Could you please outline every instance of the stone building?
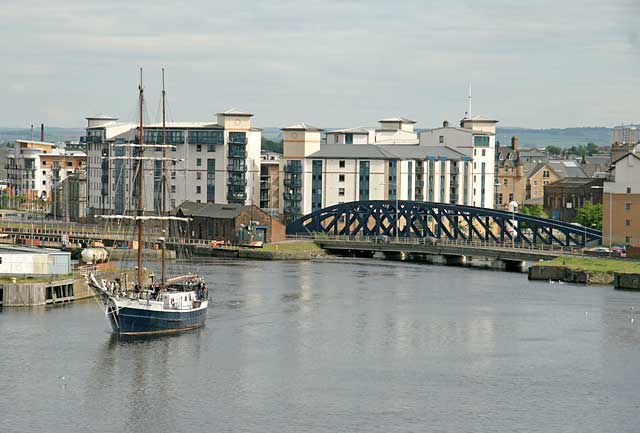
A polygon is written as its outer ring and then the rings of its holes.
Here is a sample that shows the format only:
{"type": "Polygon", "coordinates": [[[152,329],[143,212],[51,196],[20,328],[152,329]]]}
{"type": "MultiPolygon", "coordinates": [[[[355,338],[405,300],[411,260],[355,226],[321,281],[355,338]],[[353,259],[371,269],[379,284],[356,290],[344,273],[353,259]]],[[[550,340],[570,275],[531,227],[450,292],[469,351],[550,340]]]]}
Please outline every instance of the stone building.
{"type": "Polygon", "coordinates": [[[496,165],[497,169],[496,178],[496,208],[501,209],[509,209],[509,203],[515,201],[520,204],[524,203],[526,195],[526,180],[524,169],[524,164],[520,158],[520,151],[518,147],[518,141],[517,137],[512,137],[510,147],[499,147],[497,151],[497,158],[496,165]]]}
{"type": "Polygon", "coordinates": [[[185,237],[189,239],[197,239],[214,240],[235,243],[242,241],[254,240],[266,242],[278,242],[284,240],[286,236],[284,225],[275,218],[254,205],[203,203],[185,201],[172,211],[175,216],[190,218],[191,222],[185,223],[172,224],[170,229],[171,237],[185,237]]]}
{"type": "Polygon", "coordinates": [[[602,200],[604,179],[600,178],[581,178],[567,177],[544,186],[544,209],[551,218],[561,220],[567,222],[574,222],[578,209],[584,206],[585,202],[589,201],[594,204],[601,204],[602,200]]]}

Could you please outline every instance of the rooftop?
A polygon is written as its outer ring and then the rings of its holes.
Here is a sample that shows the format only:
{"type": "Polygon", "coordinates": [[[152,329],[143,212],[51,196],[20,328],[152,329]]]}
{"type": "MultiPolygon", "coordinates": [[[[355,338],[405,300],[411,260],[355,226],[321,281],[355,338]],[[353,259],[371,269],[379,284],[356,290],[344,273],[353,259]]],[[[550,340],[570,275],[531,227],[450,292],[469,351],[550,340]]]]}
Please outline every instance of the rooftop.
{"type": "Polygon", "coordinates": [[[468,121],[484,123],[498,123],[498,121],[487,117],[485,116],[478,115],[476,116],[470,117],[466,117],[462,119],[463,122],[468,121]]]}
{"type": "Polygon", "coordinates": [[[70,253],[64,251],[53,249],[45,248],[41,248],[22,246],[16,246],[2,245],[0,248],[0,254],[59,254],[63,255],[67,254],[70,255],[70,253]]]}
{"type": "Polygon", "coordinates": [[[414,124],[417,122],[416,121],[401,117],[392,117],[390,118],[386,118],[379,120],[379,123],[403,123],[414,124]]]}
{"type": "Polygon", "coordinates": [[[188,216],[204,217],[224,219],[229,219],[237,217],[247,206],[240,204],[228,204],[206,203],[198,203],[190,201],[185,201],[176,207],[174,213],[180,211],[183,215],[188,216]]]}
{"type": "Polygon", "coordinates": [[[343,133],[362,134],[369,134],[373,129],[367,129],[363,127],[356,127],[354,128],[349,128],[336,130],[328,131],[327,134],[343,133]]]}
{"type": "Polygon", "coordinates": [[[297,124],[296,124],[280,129],[283,131],[307,131],[318,132],[322,130],[321,128],[302,122],[297,124]]]}
{"type": "Polygon", "coordinates": [[[241,110],[237,108],[233,108],[217,113],[218,115],[229,116],[242,116],[249,117],[253,116],[253,113],[241,110]]]}
{"type": "Polygon", "coordinates": [[[458,160],[469,159],[466,155],[451,148],[443,146],[393,145],[364,145],[350,146],[339,144],[322,144],[319,151],[310,155],[309,158],[338,159],[382,159],[386,160],[393,159],[411,159],[424,160],[432,158],[437,159],[443,159],[458,160]]]}

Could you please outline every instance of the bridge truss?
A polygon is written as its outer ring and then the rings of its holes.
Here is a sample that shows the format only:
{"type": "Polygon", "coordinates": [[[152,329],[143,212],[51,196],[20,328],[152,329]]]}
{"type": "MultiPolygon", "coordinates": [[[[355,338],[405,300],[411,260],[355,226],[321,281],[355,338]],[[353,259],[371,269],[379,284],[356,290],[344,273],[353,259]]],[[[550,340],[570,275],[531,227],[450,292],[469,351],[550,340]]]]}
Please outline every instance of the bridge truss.
{"type": "Polygon", "coordinates": [[[499,243],[516,243],[530,245],[538,244],[572,246],[586,246],[600,243],[602,239],[601,231],[565,222],[506,211],[452,204],[427,202],[370,200],[338,204],[314,212],[298,219],[287,226],[287,234],[317,234],[359,236],[431,237],[436,238],[458,239],[463,241],[484,240],[499,243]]]}

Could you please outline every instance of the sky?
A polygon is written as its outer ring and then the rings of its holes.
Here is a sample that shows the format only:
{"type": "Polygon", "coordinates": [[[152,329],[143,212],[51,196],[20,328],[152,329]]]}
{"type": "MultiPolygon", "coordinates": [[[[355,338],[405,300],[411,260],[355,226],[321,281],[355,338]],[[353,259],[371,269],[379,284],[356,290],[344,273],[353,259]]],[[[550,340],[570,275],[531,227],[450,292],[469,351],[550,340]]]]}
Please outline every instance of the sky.
{"type": "Polygon", "coordinates": [[[204,121],[213,119],[216,112],[235,107],[253,112],[256,127],[282,127],[302,121],[322,127],[373,126],[382,117],[403,116],[416,120],[420,128],[436,127],[444,120],[457,121],[465,114],[470,84],[472,91],[472,114],[493,117],[502,125],[537,128],[580,126],[613,126],[622,123],[640,123],[640,38],[640,0],[455,0],[361,1],[339,0],[181,1],[3,0],[0,18],[0,126],[21,127],[43,123],[51,126],[84,127],[86,116],[108,114],[125,121],[135,121],[139,67],[143,67],[148,120],[159,121],[161,67],[165,67],[171,121],[204,121]]]}

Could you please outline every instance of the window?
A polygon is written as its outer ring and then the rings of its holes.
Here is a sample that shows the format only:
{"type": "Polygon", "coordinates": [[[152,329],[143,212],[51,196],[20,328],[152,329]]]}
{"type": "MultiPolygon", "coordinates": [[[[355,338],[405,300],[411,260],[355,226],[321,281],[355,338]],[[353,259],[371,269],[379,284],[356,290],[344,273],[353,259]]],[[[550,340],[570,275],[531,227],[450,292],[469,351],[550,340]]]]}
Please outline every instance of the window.
{"type": "Polygon", "coordinates": [[[175,193],[176,191],[176,187],[175,185],[171,185],[171,193],[175,193]]]}
{"type": "Polygon", "coordinates": [[[533,197],[537,197],[538,192],[537,191],[533,191],[533,197]]]}
{"type": "Polygon", "coordinates": [[[440,137],[439,135],[439,143],[442,144],[445,142],[444,138],[445,137],[441,135],[440,137]]]}
{"type": "Polygon", "coordinates": [[[170,175],[172,180],[175,180],[176,178],[176,173],[175,171],[171,171],[171,174],[170,175]]]}
{"type": "Polygon", "coordinates": [[[628,194],[632,193],[631,192],[631,187],[627,187],[627,189],[626,189],[628,194]]]}
{"type": "Polygon", "coordinates": [[[500,193],[498,195],[498,202],[499,204],[503,204],[503,195],[504,194],[500,193]]]}
{"type": "Polygon", "coordinates": [[[201,152],[202,150],[202,145],[198,144],[196,147],[196,152],[201,152]]]}
{"type": "Polygon", "coordinates": [[[507,187],[508,185],[508,179],[504,179],[504,186],[507,187]]]}
{"type": "Polygon", "coordinates": [[[197,166],[202,166],[202,160],[201,158],[197,158],[196,163],[197,166]]]}
{"type": "Polygon", "coordinates": [[[47,161],[45,160],[43,160],[42,163],[43,166],[46,166],[47,165],[47,161]]]}
{"type": "Polygon", "coordinates": [[[544,182],[543,180],[543,185],[546,185],[550,182],[546,180],[544,182]]]}
{"type": "Polygon", "coordinates": [[[43,180],[42,183],[42,185],[46,185],[46,180],[43,180]]]}
{"type": "Polygon", "coordinates": [[[346,133],[345,136],[345,144],[353,144],[353,134],[351,133],[346,133]]]}
{"type": "Polygon", "coordinates": [[[549,178],[550,176],[550,172],[548,170],[544,170],[543,173],[543,178],[549,178]]]}
{"type": "Polygon", "coordinates": [[[197,185],[199,186],[196,186],[196,194],[200,194],[201,192],[201,186],[197,185]]]}
{"type": "Polygon", "coordinates": [[[479,136],[474,136],[474,146],[481,147],[488,147],[489,145],[489,136],[484,136],[477,135],[479,136]]]}
{"type": "Polygon", "coordinates": [[[341,168],[345,168],[345,160],[339,160],[339,167],[341,168]]]}
{"type": "Polygon", "coordinates": [[[339,182],[345,182],[345,175],[343,174],[339,174],[339,182]]]}
{"type": "Polygon", "coordinates": [[[67,165],[68,167],[72,166],[72,162],[71,161],[67,161],[66,163],[66,167],[67,165]]]}
{"type": "Polygon", "coordinates": [[[631,210],[631,203],[625,203],[625,210],[631,210]]]}
{"type": "Polygon", "coordinates": [[[201,172],[197,172],[196,175],[196,179],[199,180],[201,179],[201,174],[202,174],[201,172]]]}
{"type": "Polygon", "coordinates": [[[482,149],[482,156],[486,156],[486,150],[484,149],[482,149]]]}
{"type": "Polygon", "coordinates": [[[534,180],[533,183],[534,186],[537,186],[538,184],[537,180],[534,180]]]}
{"type": "Polygon", "coordinates": [[[344,196],[345,194],[345,188],[339,188],[338,191],[339,196],[344,196]]]}
{"type": "Polygon", "coordinates": [[[626,221],[625,219],[625,224],[626,226],[630,226],[631,224],[631,220],[627,219],[626,221]]]}
{"type": "Polygon", "coordinates": [[[630,244],[631,242],[632,237],[630,236],[625,236],[625,244],[630,244]]]}

